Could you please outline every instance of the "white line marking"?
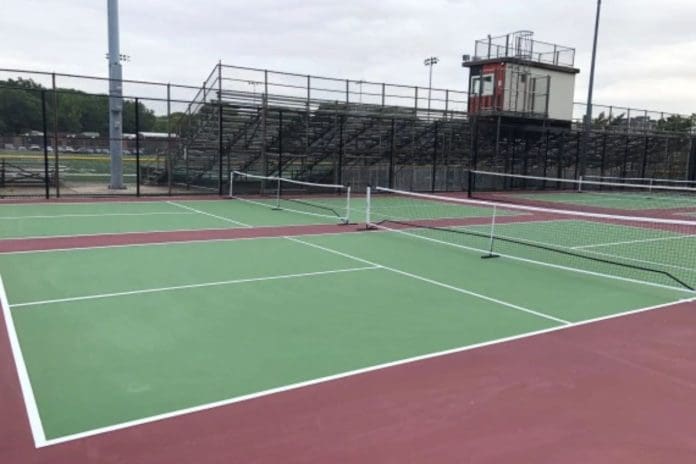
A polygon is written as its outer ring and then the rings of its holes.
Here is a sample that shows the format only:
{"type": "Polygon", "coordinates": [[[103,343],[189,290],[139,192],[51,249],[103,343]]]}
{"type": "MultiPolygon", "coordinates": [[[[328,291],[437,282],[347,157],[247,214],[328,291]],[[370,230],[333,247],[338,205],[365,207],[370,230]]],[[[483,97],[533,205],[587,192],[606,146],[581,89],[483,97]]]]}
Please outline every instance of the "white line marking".
{"type": "Polygon", "coordinates": [[[232,219],[210,213],[193,208],[173,201],[168,201],[165,203],[175,206],[207,216],[212,217],[217,219],[244,227],[251,228],[252,226],[232,219]]]}
{"type": "Polygon", "coordinates": [[[0,278],[0,302],[12,353],[25,406],[30,427],[36,448],[46,445],[46,440],[36,401],[16,331],[12,315],[1,275],[0,278]]]}
{"type": "Polygon", "coordinates": [[[54,219],[69,218],[92,217],[133,216],[169,215],[193,215],[195,212],[185,212],[174,211],[170,212],[160,212],[138,213],[114,213],[92,214],[76,214],[54,215],[14,216],[0,217],[0,220],[12,220],[35,219],[54,219]]]}
{"type": "Polygon", "coordinates": [[[378,266],[386,270],[434,285],[461,293],[480,299],[498,304],[520,311],[532,314],[545,319],[564,324],[570,324],[570,322],[559,318],[494,298],[482,294],[467,290],[398,269],[387,266],[336,250],[288,236],[288,240],[344,257],[373,266],[378,266]]]}
{"type": "Polygon", "coordinates": [[[345,378],[398,366],[450,355],[532,337],[566,330],[572,328],[635,314],[656,310],[674,305],[696,301],[696,297],[623,312],[587,320],[497,339],[393,361],[344,372],[292,384],[269,389],[220,401],[209,403],[103,427],[87,431],[47,440],[37,447],[48,446],[89,437],[149,423],[229,405],[258,398],[311,386],[345,378]]]}
{"type": "Polygon", "coordinates": [[[638,243],[643,243],[670,240],[677,240],[687,238],[695,238],[696,235],[676,235],[674,236],[660,237],[656,237],[644,239],[639,239],[622,241],[594,244],[584,245],[572,247],[572,249],[580,249],[602,247],[617,245],[631,244],[638,243]]]}
{"type": "Polygon", "coordinates": [[[24,307],[67,302],[91,300],[141,294],[145,294],[187,289],[208,287],[265,281],[278,280],[326,275],[371,270],[381,268],[377,265],[369,266],[302,273],[239,279],[175,286],[128,291],[98,294],[47,300],[18,303],[12,304],[12,308],[24,307]]]}
{"type": "MultiPolygon", "coordinates": [[[[627,282],[659,288],[690,294],[694,294],[694,291],[683,287],[677,287],[646,281],[586,270],[559,265],[546,262],[529,259],[503,253],[496,251],[496,255],[508,259],[551,268],[577,273],[627,282]]],[[[466,246],[411,233],[402,229],[392,229],[376,224],[370,225],[386,232],[398,233],[407,236],[428,241],[442,245],[479,253],[488,253],[489,250],[466,246]]]]}

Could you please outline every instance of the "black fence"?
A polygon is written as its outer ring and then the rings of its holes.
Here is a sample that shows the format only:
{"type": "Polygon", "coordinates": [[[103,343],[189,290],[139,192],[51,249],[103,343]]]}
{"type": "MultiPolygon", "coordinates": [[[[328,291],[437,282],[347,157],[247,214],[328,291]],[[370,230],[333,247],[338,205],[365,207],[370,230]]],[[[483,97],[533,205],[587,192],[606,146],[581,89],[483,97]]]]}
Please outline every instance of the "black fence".
{"type": "Polygon", "coordinates": [[[0,196],[148,195],[225,194],[231,170],[320,182],[350,184],[355,192],[373,184],[414,191],[466,191],[468,169],[571,179],[583,175],[696,179],[696,150],[691,132],[640,131],[593,129],[589,134],[577,129],[546,126],[544,122],[491,116],[470,115],[464,112],[387,105],[383,99],[373,105],[355,100],[354,95],[340,101],[305,98],[300,103],[273,94],[225,90],[221,67],[216,67],[201,87],[139,81],[123,81],[123,168],[126,190],[109,190],[110,160],[108,129],[108,95],[94,90],[104,86],[105,79],[58,75],[63,85],[56,85],[56,74],[36,73],[28,80],[0,81],[0,192],[0,196]]]}

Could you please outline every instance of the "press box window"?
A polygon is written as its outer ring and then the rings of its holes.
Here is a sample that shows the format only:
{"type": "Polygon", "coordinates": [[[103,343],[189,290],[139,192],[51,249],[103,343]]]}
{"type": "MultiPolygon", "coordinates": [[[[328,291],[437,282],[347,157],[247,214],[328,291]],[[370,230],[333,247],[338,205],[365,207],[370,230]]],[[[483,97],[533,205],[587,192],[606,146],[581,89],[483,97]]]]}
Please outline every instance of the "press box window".
{"type": "Polygon", "coordinates": [[[494,94],[494,74],[485,74],[482,76],[483,80],[483,87],[482,92],[480,87],[481,81],[481,76],[474,76],[472,79],[472,95],[491,96],[494,94]]]}

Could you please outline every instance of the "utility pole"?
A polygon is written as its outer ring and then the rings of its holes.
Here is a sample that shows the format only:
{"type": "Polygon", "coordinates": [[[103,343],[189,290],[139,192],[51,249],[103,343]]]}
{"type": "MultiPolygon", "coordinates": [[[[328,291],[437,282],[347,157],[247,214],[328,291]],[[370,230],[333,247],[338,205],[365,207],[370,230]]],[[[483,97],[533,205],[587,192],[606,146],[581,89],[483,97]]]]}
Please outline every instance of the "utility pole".
{"type": "Polygon", "coordinates": [[[586,162],[589,149],[590,136],[591,138],[593,103],[593,93],[595,73],[596,58],[599,28],[601,7],[601,0],[597,0],[594,34],[591,62],[589,81],[588,95],[586,107],[586,112],[584,124],[584,136],[583,151],[578,171],[580,176],[585,176],[586,162]]]}
{"type": "Polygon", "coordinates": [[[107,0],[108,22],[108,50],[107,58],[109,65],[109,141],[110,163],[110,189],[125,189],[123,182],[122,140],[123,136],[123,103],[122,72],[121,61],[128,61],[128,56],[120,54],[119,31],[118,0],[107,0]]]}

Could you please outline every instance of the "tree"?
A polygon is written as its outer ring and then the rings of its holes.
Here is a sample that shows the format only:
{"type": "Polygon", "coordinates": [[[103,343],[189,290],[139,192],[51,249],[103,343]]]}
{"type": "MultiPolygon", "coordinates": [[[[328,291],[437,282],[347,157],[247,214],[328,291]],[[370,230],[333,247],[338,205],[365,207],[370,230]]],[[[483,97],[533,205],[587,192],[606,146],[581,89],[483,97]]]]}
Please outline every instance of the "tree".
{"type": "MultiPolygon", "coordinates": [[[[65,133],[96,132],[104,135],[109,133],[109,112],[108,108],[109,98],[107,94],[91,94],[75,89],[58,88],[55,103],[52,89],[47,89],[32,80],[20,79],[0,81],[0,134],[19,134],[32,130],[43,130],[41,100],[41,91],[46,90],[47,127],[49,131],[56,130],[65,133]]],[[[139,118],[139,131],[153,131],[159,119],[152,109],[148,108],[140,101],[138,106],[139,118]]],[[[123,107],[123,123],[124,133],[135,133],[135,103],[131,100],[125,100],[123,107]]]]}
{"type": "Polygon", "coordinates": [[[676,132],[689,132],[696,124],[696,112],[690,116],[672,115],[666,118],[660,119],[657,123],[657,130],[676,132]]]}
{"type": "Polygon", "coordinates": [[[602,112],[592,121],[592,127],[595,129],[605,129],[603,130],[625,127],[626,123],[625,115],[626,114],[622,113],[617,116],[604,114],[606,112],[602,112]]]}

